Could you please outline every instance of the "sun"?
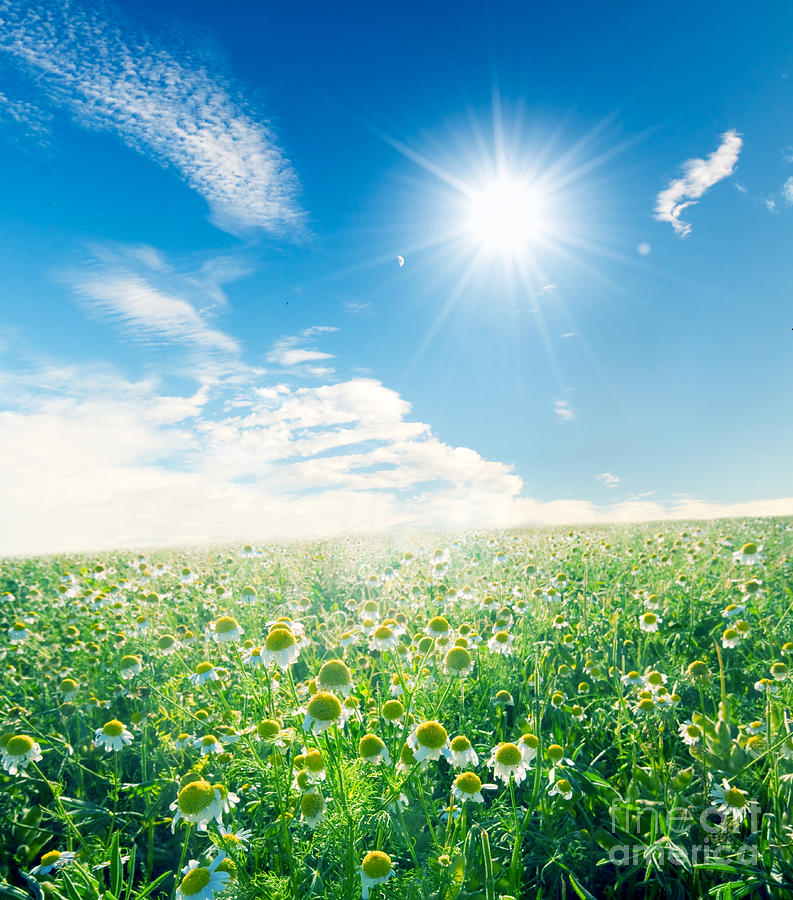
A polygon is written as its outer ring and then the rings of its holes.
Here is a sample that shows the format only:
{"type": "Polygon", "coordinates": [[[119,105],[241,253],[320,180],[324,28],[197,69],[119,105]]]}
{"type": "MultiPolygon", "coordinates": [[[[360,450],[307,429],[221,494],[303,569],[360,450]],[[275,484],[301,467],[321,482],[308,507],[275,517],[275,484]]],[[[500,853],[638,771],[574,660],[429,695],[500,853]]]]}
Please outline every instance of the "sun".
{"type": "Polygon", "coordinates": [[[468,197],[467,230],[470,237],[483,250],[511,256],[519,255],[543,237],[546,222],[542,193],[535,186],[516,178],[505,176],[488,182],[479,189],[472,191],[468,197]]]}

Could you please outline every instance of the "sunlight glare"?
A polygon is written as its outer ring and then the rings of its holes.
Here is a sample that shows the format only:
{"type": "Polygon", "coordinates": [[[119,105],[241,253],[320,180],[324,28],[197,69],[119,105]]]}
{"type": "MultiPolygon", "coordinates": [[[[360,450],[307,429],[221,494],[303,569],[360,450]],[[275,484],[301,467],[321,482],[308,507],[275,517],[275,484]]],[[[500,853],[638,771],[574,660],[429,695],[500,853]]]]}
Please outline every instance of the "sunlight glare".
{"type": "Polygon", "coordinates": [[[470,200],[468,227],[471,236],[483,249],[511,255],[520,254],[530,244],[538,240],[543,232],[543,204],[539,192],[531,186],[516,180],[502,178],[493,181],[471,195],[470,200]]]}

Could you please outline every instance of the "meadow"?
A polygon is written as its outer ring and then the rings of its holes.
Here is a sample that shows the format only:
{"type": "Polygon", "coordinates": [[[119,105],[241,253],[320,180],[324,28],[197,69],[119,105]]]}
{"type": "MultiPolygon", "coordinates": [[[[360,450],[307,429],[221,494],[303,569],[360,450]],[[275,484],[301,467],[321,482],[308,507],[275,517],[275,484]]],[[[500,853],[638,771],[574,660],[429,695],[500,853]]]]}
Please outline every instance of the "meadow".
{"type": "Polygon", "coordinates": [[[0,896],[19,900],[275,898],[487,900],[514,898],[793,897],[793,722],[790,668],[793,651],[793,521],[756,519],[393,538],[7,559],[0,562],[0,882],[0,896]]]}

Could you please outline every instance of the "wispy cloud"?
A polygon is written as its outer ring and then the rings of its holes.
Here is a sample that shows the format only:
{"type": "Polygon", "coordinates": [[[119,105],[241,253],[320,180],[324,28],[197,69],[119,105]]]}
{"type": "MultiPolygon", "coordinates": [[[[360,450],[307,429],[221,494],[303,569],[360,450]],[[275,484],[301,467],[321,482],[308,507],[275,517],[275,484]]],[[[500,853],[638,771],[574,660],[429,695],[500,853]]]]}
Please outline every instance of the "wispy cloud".
{"type": "Polygon", "coordinates": [[[558,419],[563,422],[567,422],[572,420],[575,418],[575,414],[567,401],[559,398],[557,398],[554,403],[554,412],[558,419]]]}
{"type": "Polygon", "coordinates": [[[184,181],[207,200],[217,225],[232,231],[253,227],[275,230],[299,228],[302,218],[296,199],[298,181],[270,126],[234,92],[229,81],[191,51],[180,51],[178,60],[168,49],[140,33],[107,7],[77,3],[27,4],[12,0],[0,0],[0,50],[34,76],[50,100],[69,109],[85,127],[116,133],[128,146],[177,171],[184,181]]]}
{"type": "Polygon", "coordinates": [[[336,331],[336,327],[328,326],[315,326],[304,330],[296,335],[283,337],[276,342],[266,358],[269,362],[288,368],[303,366],[308,374],[323,377],[332,373],[334,369],[324,366],[306,366],[306,364],[333,359],[335,355],[307,346],[318,336],[336,331]]]}
{"type": "Polygon", "coordinates": [[[85,266],[65,272],[62,277],[91,315],[107,318],[138,339],[147,342],[173,342],[208,351],[237,354],[241,348],[236,339],[211,325],[210,307],[225,304],[222,282],[241,275],[245,268],[225,258],[219,261],[206,261],[195,271],[180,271],[155,248],[144,246],[94,247],[91,260],[85,266]]]}
{"type": "Polygon", "coordinates": [[[12,125],[17,133],[20,129],[27,136],[35,139],[38,144],[47,144],[50,123],[52,116],[31,103],[10,97],[0,91],[0,125],[12,125]]]}
{"type": "Polygon", "coordinates": [[[620,482],[620,477],[606,471],[604,473],[594,475],[594,480],[603,484],[609,488],[614,488],[618,486],[620,482]]]}
{"type": "Polygon", "coordinates": [[[721,145],[705,159],[698,158],[690,159],[682,165],[684,175],[673,182],[664,190],[659,193],[656,201],[655,218],[661,221],[669,222],[680,236],[685,237],[691,232],[691,225],[681,220],[680,216],[685,209],[697,202],[710,187],[732,174],[739,157],[743,140],[736,130],[730,130],[721,135],[721,145]]]}
{"type": "Polygon", "coordinates": [[[782,197],[786,205],[793,206],[793,175],[785,181],[781,190],[782,197]]]}

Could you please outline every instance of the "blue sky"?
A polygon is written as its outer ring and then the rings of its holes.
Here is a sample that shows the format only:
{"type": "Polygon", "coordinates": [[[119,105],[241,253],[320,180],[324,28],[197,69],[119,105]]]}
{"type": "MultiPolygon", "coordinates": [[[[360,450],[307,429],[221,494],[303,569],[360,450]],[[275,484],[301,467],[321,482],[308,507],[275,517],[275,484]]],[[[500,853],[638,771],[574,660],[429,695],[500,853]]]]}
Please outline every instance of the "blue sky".
{"type": "Polygon", "coordinates": [[[793,169],[793,9],[780,3],[754,18],[718,3],[610,6],[456,3],[324,7],[305,3],[71,3],[52,7],[0,0],[0,264],[2,268],[0,343],[0,462],[5,472],[0,552],[94,549],[120,545],[311,536],[370,531],[792,512],[793,169]],[[495,224],[480,212],[496,196],[495,224]]]}

